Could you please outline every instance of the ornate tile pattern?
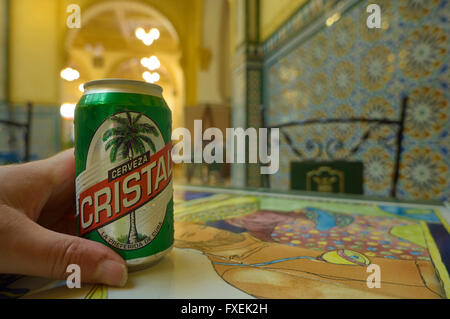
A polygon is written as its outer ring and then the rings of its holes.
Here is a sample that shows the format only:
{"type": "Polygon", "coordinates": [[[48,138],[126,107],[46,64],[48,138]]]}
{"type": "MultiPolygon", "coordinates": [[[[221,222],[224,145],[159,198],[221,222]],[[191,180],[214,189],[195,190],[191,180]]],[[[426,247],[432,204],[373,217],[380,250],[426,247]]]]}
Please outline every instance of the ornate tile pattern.
{"type": "MultiPolygon", "coordinates": [[[[370,1],[353,1],[335,24],[327,28],[324,24],[311,36],[296,42],[295,37],[284,43],[274,41],[289,30],[294,33],[291,19],[264,44],[264,53],[269,56],[264,65],[264,104],[266,108],[266,125],[273,125],[297,119],[348,117],[362,117],[399,119],[402,95],[407,94],[409,98],[400,170],[400,177],[397,193],[399,197],[425,199],[450,200],[450,120],[449,91],[450,5],[446,0],[423,0],[377,1],[381,8],[382,29],[368,29],[366,25],[366,8],[370,1]]],[[[364,191],[366,195],[385,196],[390,195],[395,153],[395,129],[387,127],[378,127],[367,141],[351,160],[362,160],[364,164],[364,191]],[[377,143],[378,136],[386,139],[386,144],[377,143]]],[[[340,124],[336,125],[299,127],[287,130],[293,136],[295,144],[305,152],[309,158],[328,159],[328,154],[307,143],[310,138],[326,143],[336,137],[351,146],[357,144],[368,124],[340,124]]],[[[280,151],[280,171],[271,177],[272,188],[285,189],[289,187],[289,162],[297,157],[282,140],[280,151]]],[[[297,37],[301,38],[304,29],[297,29],[297,37]]],[[[310,0],[309,6],[320,1],[310,0]]],[[[301,10],[295,16],[306,15],[301,10]]],[[[339,158],[339,150],[334,154],[339,158]]]]}

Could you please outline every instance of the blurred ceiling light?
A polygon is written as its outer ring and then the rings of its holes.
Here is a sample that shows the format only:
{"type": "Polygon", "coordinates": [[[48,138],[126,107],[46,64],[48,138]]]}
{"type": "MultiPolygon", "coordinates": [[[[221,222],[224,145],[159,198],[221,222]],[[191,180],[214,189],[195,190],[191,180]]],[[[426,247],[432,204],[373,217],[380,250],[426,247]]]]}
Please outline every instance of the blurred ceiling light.
{"type": "Polygon", "coordinates": [[[160,80],[160,76],[159,73],[155,72],[151,73],[152,72],[145,71],[142,75],[143,78],[146,82],[151,83],[155,83],[159,81],[160,80]]]}
{"type": "Polygon", "coordinates": [[[335,23],[339,20],[341,16],[340,13],[335,13],[326,20],[326,25],[329,27],[335,23]]]}
{"type": "Polygon", "coordinates": [[[141,27],[140,27],[135,30],[135,34],[137,38],[143,42],[146,46],[150,46],[155,40],[159,39],[160,35],[160,33],[158,29],[156,28],[152,28],[148,33],[141,27]]]}
{"type": "Polygon", "coordinates": [[[69,67],[68,67],[64,69],[60,72],[61,79],[62,78],[65,80],[70,82],[76,80],[80,77],[80,73],[76,70],[69,67]]]}
{"type": "Polygon", "coordinates": [[[79,91],[84,93],[84,84],[83,83],[78,86],[79,91]]]}
{"type": "Polygon", "coordinates": [[[61,116],[65,119],[74,119],[74,113],[76,104],[72,103],[63,103],[60,108],[60,112],[61,116]]]}
{"type": "Polygon", "coordinates": [[[140,27],[136,29],[135,32],[136,37],[141,40],[146,36],[146,34],[145,30],[141,27],[140,27]]]}
{"type": "Polygon", "coordinates": [[[158,29],[156,28],[152,28],[149,33],[150,37],[154,40],[155,40],[159,39],[160,35],[160,33],[158,29]]]}
{"type": "Polygon", "coordinates": [[[152,38],[146,36],[146,38],[145,36],[143,40],[142,38],[143,43],[147,46],[149,46],[153,43],[153,39],[150,39],[152,38]]]}
{"type": "Polygon", "coordinates": [[[148,58],[145,57],[141,59],[141,65],[147,68],[152,71],[157,69],[160,68],[161,65],[159,60],[156,56],[152,56],[148,58]]]}

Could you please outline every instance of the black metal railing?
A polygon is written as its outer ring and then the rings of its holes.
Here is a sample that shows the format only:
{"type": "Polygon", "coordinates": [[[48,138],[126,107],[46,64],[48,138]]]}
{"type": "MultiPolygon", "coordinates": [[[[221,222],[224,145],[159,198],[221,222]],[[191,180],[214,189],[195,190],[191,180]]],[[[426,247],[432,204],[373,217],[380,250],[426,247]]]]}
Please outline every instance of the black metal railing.
{"type": "Polygon", "coordinates": [[[0,119],[0,125],[4,125],[21,129],[23,129],[24,137],[24,154],[23,161],[27,163],[30,159],[30,151],[31,131],[32,111],[32,107],[33,107],[31,102],[28,102],[26,108],[27,108],[26,113],[26,123],[10,120],[6,120],[0,119]]]}
{"type": "MultiPolygon", "coordinates": [[[[365,123],[370,125],[365,131],[357,144],[349,149],[345,157],[349,157],[356,154],[360,148],[371,136],[374,129],[382,125],[394,126],[398,128],[395,140],[395,147],[394,170],[392,178],[392,182],[391,197],[397,197],[397,188],[401,158],[401,154],[404,132],[407,105],[408,103],[408,96],[403,96],[401,104],[400,118],[397,120],[393,120],[385,118],[358,118],[354,117],[346,118],[333,118],[315,119],[291,121],[269,126],[266,128],[279,128],[280,134],[284,139],[291,150],[297,157],[303,160],[307,157],[304,152],[296,146],[293,139],[286,130],[286,128],[313,125],[342,124],[350,124],[365,123]]],[[[319,142],[311,139],[306,142],[307,150],[317,149],[316,158],[321,156],[325,151],[329,158],[333,158],[332,149],[337,150],[345,150],[345,146],[344,142],[336,139],[329,140],[323,145],[319,142]]],[[[268,174],[263,181],[263,186],[270,187],[270,179],[268,174]]],[[[378,142],[387,143],[388,138],[384,137],[378,137],[378,142]]],[[[265,119],[265,113],[262,109],[263,119],[265,119]]]]}

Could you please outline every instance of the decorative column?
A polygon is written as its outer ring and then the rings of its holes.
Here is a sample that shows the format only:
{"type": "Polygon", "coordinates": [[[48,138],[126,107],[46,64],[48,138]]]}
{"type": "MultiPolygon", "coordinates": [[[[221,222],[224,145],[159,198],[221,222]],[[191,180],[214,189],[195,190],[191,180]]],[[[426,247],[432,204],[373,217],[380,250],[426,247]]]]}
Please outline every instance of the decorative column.
{"type": "MultiPolygon", "coordinates": [[[[241,127],[245,129],[249,127],[260,128],[263,122],[261,117],[262,91],[262,48],[259,37],[259,0],[236,0],[232,2],[233,17],[232,41],[234,49],[232,64],[232,124],[234,128],[241,127]]],[[[232,186],[241,187],[259,187],[261,184],[261,177],[259,169],[259,164],[247,164],[232,164],[231,169],[232,186]]],[[[248,156],[248,144],[247,146],[247,158],[248,156]]]]}

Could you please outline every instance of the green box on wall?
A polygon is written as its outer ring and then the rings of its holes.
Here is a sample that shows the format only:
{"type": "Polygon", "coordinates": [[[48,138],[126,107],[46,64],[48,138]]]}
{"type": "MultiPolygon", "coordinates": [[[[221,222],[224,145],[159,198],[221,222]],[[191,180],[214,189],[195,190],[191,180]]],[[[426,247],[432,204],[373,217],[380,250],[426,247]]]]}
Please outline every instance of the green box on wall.
{"type": "Polygon", "coordinates": [[[290,162],[290,188],[296,190],[313,191],[337,193],[358,194],[363,194],[363,163],[356,161],[340,161],[324,162],[307,161],[303,162],[290,162]]]}

